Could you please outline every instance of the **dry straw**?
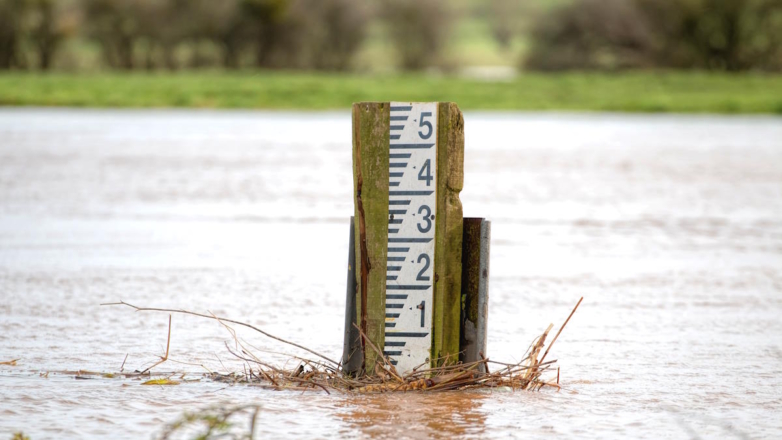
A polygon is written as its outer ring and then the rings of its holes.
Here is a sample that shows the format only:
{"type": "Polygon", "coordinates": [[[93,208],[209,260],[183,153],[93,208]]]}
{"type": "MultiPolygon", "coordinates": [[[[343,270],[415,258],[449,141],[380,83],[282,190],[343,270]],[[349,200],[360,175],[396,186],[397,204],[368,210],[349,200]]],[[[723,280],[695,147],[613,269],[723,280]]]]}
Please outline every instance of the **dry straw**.
{"type": "MultiPolygon", "coordinates": [[[[556,367],[556,376],[546,380],[542,376],[549,371],[553,373],[557,360],[545,361],[552,346],[583,300],[582,297],[547,347],[545,343],[553,324],[531,343],[522,360],[516,363],[506,363],[491,360],[485,357],[479,361],[467,363],[454,362],[449,359],[438,359],[437,364],[445,366],[431,368],[423,365],[404,375],[400,374],[376,346],[359,330],[367,348],[375,351],[379,360],[372,374],[353,377],[343,374],[341,364],[311,349],[268,333],[250,324],[209,314],[203,314],[180,309],[140,307],[122,301],[102,305],[118,305],[130,307],[139,313],[152,311],[183,314],[216,320],[230,332],[235,342],[233,350],[227,342],[226,347],[230,354],[245,363],[244,371],[229,374],[209,373],[208,377],[216,381],[245,384],[283,390],[316,390],[328,393],[335,392],[349,393],[430,392],[453,390],[504,388],[508,389],[537,391],[545,387],[559,388],[559,369],[556,367]],[[230,324],[246,327],[274,340],[308,352],[316,359],[295,358],[299,365],[292,370],[275,366],[264,360],[256,354],[259,350],[250,350],[247,343],[238,338],[230,324]]],[[[118,373],[127,376],[151,376],[150,369],[168,360],[171,330],[171,322],[169,318],[168,341],[165,355],[155,365],[137,373],[118,373]]],[[[179,383],[168,378],[151,380],[144,383],[173,385],[179,383]]]]}

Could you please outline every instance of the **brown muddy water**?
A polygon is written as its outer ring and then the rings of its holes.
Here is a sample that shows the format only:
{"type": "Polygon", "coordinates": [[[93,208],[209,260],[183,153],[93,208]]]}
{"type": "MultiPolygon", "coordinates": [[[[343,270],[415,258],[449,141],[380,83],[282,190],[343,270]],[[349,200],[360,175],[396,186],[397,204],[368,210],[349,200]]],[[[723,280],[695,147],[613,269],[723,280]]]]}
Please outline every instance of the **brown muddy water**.
{"type": "MultiPolygon", "coordinates": [[[[466,184],[462,197],[466,216],[485,216],[493,221],[488,355],[496,360],[517,361],[535,336],[551,322],[559,326],[581,295],[586,299],[548,356],[559,359],[564,390],[535,393],[501,391],[361,396],[275,391],[203,381],[171,387],[145,386],[134,380],[100,378],[79,381],[62,370],[118,371],[127,354],[126,370],[143,369],[165,351],[167,316],[98,306],[121,299],[138,305],[180,307],[241,319],[335,357],[341,353],[349,217],[352,211],[350,114],[320,113],[0,109],[0,362],[20,358],[17,366],[0,366],[0,439],[20,429],[34,438],[150,438],[184,412],[216,404],[253,403],[261,406],[258,438],[511,438],[515,437],[782,438],[782,119],[765,117],[650,116],[467,113],[466,184]]],[[[206,371],[242,371],[222,344],[232,338],[217,323],[174,315],[170,361],[156,370],[188,372],[193,379],[206,371]]],[[[249,332],[241,334],[259,350],[290,351],[249,332]]],[[[282,361],[279,355],[263,353],[270,360],[282,361]]]]}

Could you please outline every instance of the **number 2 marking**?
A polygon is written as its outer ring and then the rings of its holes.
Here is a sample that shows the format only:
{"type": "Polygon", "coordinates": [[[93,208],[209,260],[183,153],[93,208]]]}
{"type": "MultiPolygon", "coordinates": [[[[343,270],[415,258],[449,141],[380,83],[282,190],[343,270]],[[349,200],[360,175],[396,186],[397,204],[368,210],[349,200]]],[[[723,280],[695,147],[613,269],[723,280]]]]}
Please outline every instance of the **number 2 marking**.
{"type": "Polygon", "coordinates": [[[426,260],[424,266],[419,272],[417,276],[416,280],[423,281],[429,281],[431,277],[423,275],[429,269],[431,261],[429,255],[425,254],[419,254],[417,262],[421,263],[422,260],[426,260]]]}

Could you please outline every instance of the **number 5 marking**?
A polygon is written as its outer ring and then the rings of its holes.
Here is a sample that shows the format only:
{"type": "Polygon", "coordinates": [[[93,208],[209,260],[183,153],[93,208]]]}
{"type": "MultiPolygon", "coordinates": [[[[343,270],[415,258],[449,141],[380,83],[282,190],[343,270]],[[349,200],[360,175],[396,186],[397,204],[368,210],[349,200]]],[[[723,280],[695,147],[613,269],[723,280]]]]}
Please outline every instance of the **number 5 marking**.
{"type": "Polygon", "coordinates": [[[419,127],[428,127],[428,131],[425,136],[422,131],[417,132],[422,139],[429,139],[433,132],[433,127],[431,123],[423,120],[427,117],[431,117],[433,113],[429,112],[421,112],[419,120],[419,127]]]}

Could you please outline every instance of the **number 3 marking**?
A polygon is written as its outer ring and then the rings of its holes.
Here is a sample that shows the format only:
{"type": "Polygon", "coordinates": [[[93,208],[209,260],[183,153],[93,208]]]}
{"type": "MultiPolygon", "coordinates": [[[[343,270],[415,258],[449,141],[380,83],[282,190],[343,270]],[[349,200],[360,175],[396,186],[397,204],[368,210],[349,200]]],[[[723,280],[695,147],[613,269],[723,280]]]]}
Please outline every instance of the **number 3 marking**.
{"type": "Polygon", "coordinates": [[[427,213],[423,216],[423,220],[426,221],[426,226],[422,227],[420,223],[416,225],[420,233],[424,233],[428,232],[431,228],[432,224],[430,217],[431,213],[431,209],[426,205],[421,205],[417,213],[421,214],[424,210],[427,213]]]}

